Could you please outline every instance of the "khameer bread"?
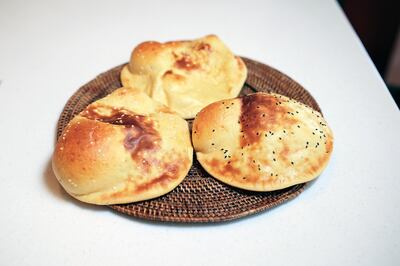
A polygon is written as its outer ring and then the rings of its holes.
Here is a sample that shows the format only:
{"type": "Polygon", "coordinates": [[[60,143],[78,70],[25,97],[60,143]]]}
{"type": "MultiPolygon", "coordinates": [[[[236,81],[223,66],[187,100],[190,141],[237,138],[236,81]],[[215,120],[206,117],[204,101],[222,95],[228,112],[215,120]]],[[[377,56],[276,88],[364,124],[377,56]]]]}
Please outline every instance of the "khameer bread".
{"type": "Polygon", "coordinates": [[[256,93],[239,98],[219,101],[209,105],[199,112],[194,121],[192,132],[192,139],[197,158],[205,170],[220,181],[239,188],[256,191],[273,191],[311,180],[317,177],[326,166],[332,152],[333,144],[333,138],[332,133],[326,122],[320,113],[301,103],[281,95],[276,94],[256,93]]]}
{"type": "Polygon", "coordinates": [[[154,101],[142,92],[131,88],[120,88],[109,95],[93,103],[71,120],[58,139],[53,157],[53,167],[56,177],[67,192],[78,200],[99,205],[134,202],[153,198],[165,194],[175,188],[185,177],[191,166],[193,153],[188,126],[186,121],[166,107],[154,101]]]}
{"type": "Polygon", "coordinates": [[[202,108],[211,103],[223,99],[237,97],[247,77],[247,69],[241,58],[233,54],[216,35],[210,35],[203,38],[190,41],[176,41],[163,43],[155,42],[145,42],[139,45],[133,50],[129,64],[124,67],[121,72],[121,81],[124,86],[138,88],[156,100],[166,105],[185,118],[193,118],[202,108]]]}

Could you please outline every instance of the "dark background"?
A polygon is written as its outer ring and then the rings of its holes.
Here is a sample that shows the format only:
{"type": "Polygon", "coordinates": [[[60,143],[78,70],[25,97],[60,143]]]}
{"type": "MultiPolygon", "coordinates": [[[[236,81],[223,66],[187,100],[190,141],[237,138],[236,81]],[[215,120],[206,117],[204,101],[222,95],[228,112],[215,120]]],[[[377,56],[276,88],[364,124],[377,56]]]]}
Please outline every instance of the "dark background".
{"type": "Polygon", "coordinates": [[[400,0],[394,1],[380,0],[343,0],[338,2],[361,40],[379,72],[384,80],[397,104],[400,108],[400,83],[392,81],[395,75],[396,80],[400,80],[400,67],[395,68],[391,63],[400,51],[400,42],[396,42],[399,32],[400,10],[400,0]],[[390,77],[386,74],[390,71],[390,77]]]}

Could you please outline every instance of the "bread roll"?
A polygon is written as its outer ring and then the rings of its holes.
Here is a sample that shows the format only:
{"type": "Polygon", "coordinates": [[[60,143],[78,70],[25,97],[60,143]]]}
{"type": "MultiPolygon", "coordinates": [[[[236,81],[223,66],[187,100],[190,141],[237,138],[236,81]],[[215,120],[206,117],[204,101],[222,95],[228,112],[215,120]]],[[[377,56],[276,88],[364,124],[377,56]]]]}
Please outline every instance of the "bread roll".
{"type": "Polygon", "coordinates": [[[184,179],[192,164],[192,149],[187,122],[164,106],[155,102],[145,94],[135,89],[120,88],[109,95],[91,104],[83,111],[70,121],[57,142],[52,162],[55,174],[60,183],[70,195],[81,201],[100,205],[135,202],[152,198],[165,194],[173,189],[184,179]]]}
{"type": "Polygon", "coordinates": [[[272,191],[309,181],[317,177],[327,165],[333,148],[333,138],[332,133],[326,122],[320,113],[301,103],[278,94],[257,93],[239,98],[215,102],[209,105],[199,112],[194,121],[192,132],[192,139],[197,158],[206,171],[219,180],[230,185],[240,188],[255,191],[272,191]]]}
{"type": "Polygon", "coordinates": [[[122,69],[121,76],[121,81],[124,86],[138,88],[156,100],[168,106],[184,118],[193,118],[202,108],[211,103],[222,99],[236,97],[239,93],[247,77],[247,69],[241,58],[233,55],[217,36],[211,35],[192,41],[177,41],[164,43],[154,42],[145,42],[139,45],[133,50],[129,64],[122,69]]]}

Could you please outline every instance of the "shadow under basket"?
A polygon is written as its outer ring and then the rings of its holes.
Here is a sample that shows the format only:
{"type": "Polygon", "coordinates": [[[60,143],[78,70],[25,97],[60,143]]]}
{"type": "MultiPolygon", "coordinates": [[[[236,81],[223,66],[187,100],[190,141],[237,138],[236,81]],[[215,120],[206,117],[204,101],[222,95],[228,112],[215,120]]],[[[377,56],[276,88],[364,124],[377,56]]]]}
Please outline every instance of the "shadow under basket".
{"type": "MultiPolygon", "coordinates": [[[[134,203],[110,205],[109,207],[119,212],[132,216],[155,221],[193,223],[204,222],[219,222],[232,220],[270,209],[295,197],[303,191],[307,183],[295,185],[285,189],[271,192],[253,192],[234,188],[218,181],[208,174],[194,157],[193,164],[188,174],[181,184],[168,194],[154,199],[134,203]]],[[[275,92],[290,97],[307,105],[320,112],[320,108],[309,92],[296,82],[284,74],[269,66],[246,58],[242,58],[248,69],[248,77],[241,91],[241,95],[257,92],[275,92]]],[[[120,77],[120,72],[125,63],[101,74],[77,90],[68,101],[59,119],[57,131],[57,138],[71,119],[88,105],[94,101],[105,96],[121,86],[120,77]]],[[[188,120],[190,126],[192,121],[188,120]]]]}

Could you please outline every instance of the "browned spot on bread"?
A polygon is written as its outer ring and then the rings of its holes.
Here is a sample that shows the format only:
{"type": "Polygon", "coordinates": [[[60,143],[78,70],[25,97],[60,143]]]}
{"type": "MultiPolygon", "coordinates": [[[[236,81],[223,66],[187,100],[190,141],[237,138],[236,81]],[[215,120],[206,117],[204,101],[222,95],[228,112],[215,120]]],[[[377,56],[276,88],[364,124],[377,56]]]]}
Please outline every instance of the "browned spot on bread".
{"type": "Polygon", "coordinates": [[[186,78],[183,76],[175,73],[171,70],[166,71],[163,75],[163,78],[171,78],[175,80],[176,81],[184,80],[186,78]]]}
{"type": "Polygon", "coordinates": [[[171,70],[166,71],[163,75],[164,78],[165,76],[173,74],[173,71],[171,70]]]}
{"type": "Polygon", "coordinates": [[[108,115],[101,115],[95,110],[99,107],[92,105],[85,109],[80,115],[89,119],[111,124],[116,125],[121,125],[125,127],[125,132],[126,136],[123,142],[124,147],[131,153],[132,159],[138,159],[137,156],[141,151],[148,150],[152,150],[159,147],[161,139],[159,133],[154,127],[154,122],[147,117],[141,115],[137,115],[125,110],[117,109],[110,109],[111,113],[108,115]]]}
{"type": "Polygon", "coordinates": [[[204,50],[209,51],[211,50],[211,46],[210,44],[201,42],[198,46],[197,49],[197,50],[201,50],[199,51],[204,50]]]}
{"type": "Polygon", "coordinates": [[[244,63],[240,57],[236,56],[235,57],[235,58],[238,64],[239,68],[239,69],[243,69],[245,67],[244,63]]]}
{"type": "Polygon", "coordinates": [[[326,144],[326,150],[327,152],[331,152],[333,148],[333,141],[330,139],[329,139],[326,144]]]}
{"type": "Polygon", "coordinates": [[[140,193],[144,191],[148,190],[152,187],[158,184],[163,185],[178,177],[178,173],[180,168],[178,164],[174,163],[170,164],[166,167],[167,171],[162,174],[156,178],[155,178],[148,182],[138,185],[134,192],[136,193],[140,193]]]}
{"type": "Polygon", "coordinates": [[[111,108],[98,105],[90,105],[80,115],[91,120],[95,120],[106,123],[117,125],[122,125],[126,127],[130,127],[133,126],[138,127],[142,127],[142,124],[146,122],[146,118],[145,116],[133,114],[133,113],[126,110],[111,108]],[[99,108],[106,108],[111,113],[107,115],[100,114],[97,110],[99,108]]]}
{"type": "Polygon", "coordinates": [[[175,112],[170,109],[166,106],[163,106],[159,108],[158,111],[164,113],[172,114],[176,114],[175,112]]]}
{"type": "Polygon", "coordinates": [[[282,102],[273,95],[259,94],[251,94],[241,98],[242,103],[240,121],[243,137],[241,135],[241,146],[247,146],[259,142],[262,137],[267,133],[274,134],[274,130],[277,125],[288,125],[295,123],[295,120],[286,115],[287,111],[287,107],[281,105],[282,102]]]}
{"type": "Polygon", "coordinates": [[[280,159],[286,161],[288,160],[289,148],[287,144],[282,144],[284,145],[282,150],[280,151],[279,156],[280,159]]]}
{"type": "Polygon", "coordinates": [[[175,67],[186,70],[190,71],[191,70],[198,69],[200,66],[194,62],[192,60],[187,54],[183,54],[182,56],[175,61],[175,67]]]}
{"type": "Polygon", "coordinates": [[[221,161],[214,158],[210,161],[206,163],[210,166],[211,166],[211,169],[215,170],[219,174],[221,175],[234,177],[237,176],[241,176],[241,170],[233,165],[235,161],[236,160],[231,160],[231,163],[228,164],[226,161],[221,161]]]}
{"type": "MultiPolygon", "coordinates": [[[[82,120],[78,123],[74,123],[66,127],[61,136],[57,144],[57,147],[63,147],[62,155],[69,157],[73,161],[75,156],[81,157],[82,153],[79,152],[80,149],[84,149],[88,151],[92,151],[94,152],[101,148],[103,140],[112,134],[112,129],[101,125],[92,120],[82,120]]],[[[59,148],[55,151],[60,152],[59,148]]]]}
{"type": "Polygon", "coordinates": [[[124,146],[131,154],[132,159],[141,159],[137,157],[139,153],[145,150],[152,150],[159,147],[158,142],[160,139],[159,135],[154,135],[147,132],[143,130],[135,128],[130,128],[132,129],[127,129],[126,138],[125,136],[124,142],[124,146]]]}
{"type": "Polygon", "coordinates": [[[161,48],[162,44],[158,42],[154,41],[148,41],[140,44],[135,48],[133,52],[135,53],[142,52],[152,52],[161,48]]]}

